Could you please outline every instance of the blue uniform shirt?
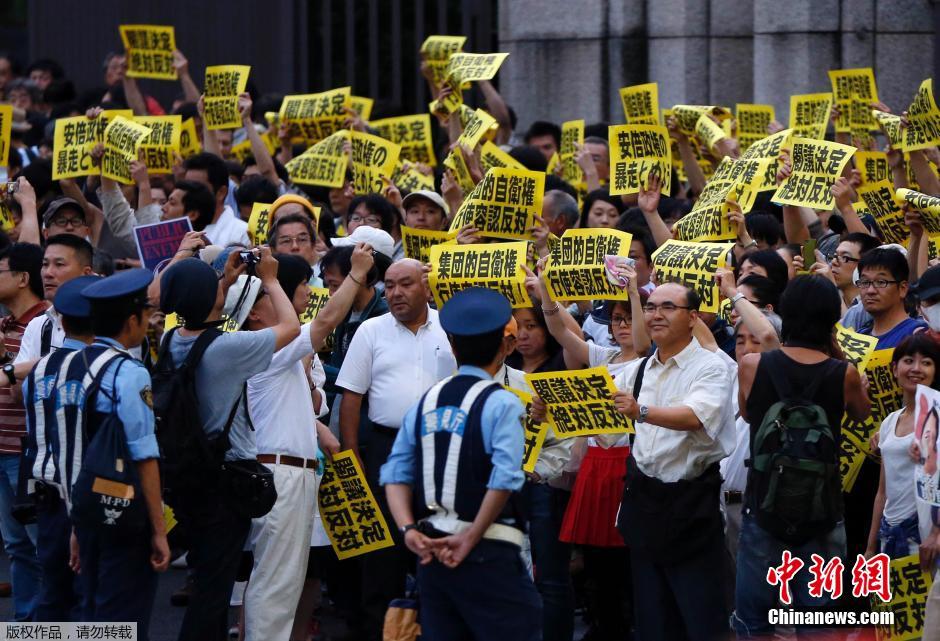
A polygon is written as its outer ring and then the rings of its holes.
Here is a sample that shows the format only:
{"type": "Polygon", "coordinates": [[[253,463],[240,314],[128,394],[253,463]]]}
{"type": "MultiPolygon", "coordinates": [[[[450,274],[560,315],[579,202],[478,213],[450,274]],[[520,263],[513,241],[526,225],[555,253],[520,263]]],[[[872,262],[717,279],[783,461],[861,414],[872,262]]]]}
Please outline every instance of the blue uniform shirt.
{"type": "MultiPolygon", "coordinates": [[[[487,487],[494,490],[519,490],[523,485],[525,478],[522,468],[524,449],[524,431],[522,421],[525,410],[520,400],[512,393],[502,389],[494,392],[486,399],[482,412],[481,423],[484,449],[491,457],[493,467],[487,487]]],[[[404,418],[387,461],[381,468],[380,481],[381,485],[394,484],[414,485],[416,477],[416,445],[415,422],[420,401],[409,409],[404,418]]],[[[492,380],[490,375],[478,367],[464,365],[459,367],[457,374],[492,380]]]]}
{"type": "MultiPolygon", "coordinates": [[[[159,457],[159,450],[154,429],[155,424],[152,406],[151,377],[149,373],[141,362],[132,357],[126,359],[108,364],[101,380],[101,388],[97,396],[95,409],[99,412],[108,413],[112,411],[113,403],[112,399],[116,399],[118,416],[123,424],[128,447],[132,459],[137,461],[159,457]]],[[[94,344],[109,346],[126,353],[127,349],[115,340],[104,337],[96,337],[94,344]]]]}

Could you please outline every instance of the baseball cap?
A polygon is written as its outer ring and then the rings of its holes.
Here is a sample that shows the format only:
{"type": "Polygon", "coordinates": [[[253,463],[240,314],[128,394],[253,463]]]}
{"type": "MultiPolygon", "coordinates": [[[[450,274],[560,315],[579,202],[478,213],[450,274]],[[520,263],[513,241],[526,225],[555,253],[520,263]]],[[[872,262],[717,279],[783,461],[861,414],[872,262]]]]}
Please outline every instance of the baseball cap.
{"type": "Polygon", "coordinates": [[[359,225],[350,235],[332,239],[332,246],[355,246],[360,243],[366,243],[372,246],[375,251],[380,253],[391,259],[394,253],[394,240],[386,231],[366,225],[359,225]]]}
{"type": "Polygon", "coordinates": [[[62,197],[53,201],[48,205],[43,217],[43,223],[45,227],[49,226],[54,218],[61,209],[66,208],[70,208],[80,213],[83,221],[87,221],[84,210],[80,203],[72,198],[62,197]]]}
{"type": "Polygon", "coordinates": [[[418,190],[408,194],[402,201],[402,205],[403,209],[408,210],[409,204],[415,200],[423,198],[431,202],[436,206],[442,209],[445,216],[449,216],[449,208],[447,204],[444,200],[441,195],[433,191],[427,190],[418,190]]]}

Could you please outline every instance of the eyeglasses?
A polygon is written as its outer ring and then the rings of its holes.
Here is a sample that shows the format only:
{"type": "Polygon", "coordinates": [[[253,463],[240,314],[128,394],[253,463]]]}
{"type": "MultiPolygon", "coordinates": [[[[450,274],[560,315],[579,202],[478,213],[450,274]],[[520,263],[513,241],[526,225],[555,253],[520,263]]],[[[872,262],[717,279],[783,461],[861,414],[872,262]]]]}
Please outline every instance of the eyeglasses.
{"type": "Polygon", "coordinates": [[[863,290],[873,286],[876,289],[884,289],[890,284],[897,284],[902,281],[894,280],[887,280],[883,279],[871,280],[861,279],[854,282],[857,287],[863,290]]]}
{"type": "Polygon", "coordinates": [[[671,302],[665,302],[660,304],[648,303],[643,306],[644,313],[649,314],[654,314],[658,309],[664,313],[671,313],[679,309],[691,309],[690,306],[677,305],[671,302]]]}
{"type": "Polygon", "coordinates": [[[56,217],[50,221],[52,226],[67,227],[78,227],[85,226],[85,221],[83,218],[73,217],[56,217]]]}
{"type": "Polygon", "coordinates": [[[297,236],[280,236],[275,239],[277,245],[294,245],[303,246],[308,245],[312,242],[310,236],[306,234],[301,234],[297,236]]]}
{"type": "Polygon", "coordinates": [[[827,256],[828,261],[831,263],[844,263],[859,262],[860,259],[850,256],[846,254],[839,254],[838,253],[827,256]]]}
{"type": "Polygon", "coordinates": [[[628,317],[624,316],[612,316],[610,320],[612,326],[628,326],[628,327],[632,325],[632,319],[628,317]]]}
{"type": "Polygon", "coordinates": [[[381,225],[381,218],[377,216],[369,216],[363,217],[357,214],[353,214],[349,219],[349,222],[354,223],[364,223],[368,225],[381,225]]]}

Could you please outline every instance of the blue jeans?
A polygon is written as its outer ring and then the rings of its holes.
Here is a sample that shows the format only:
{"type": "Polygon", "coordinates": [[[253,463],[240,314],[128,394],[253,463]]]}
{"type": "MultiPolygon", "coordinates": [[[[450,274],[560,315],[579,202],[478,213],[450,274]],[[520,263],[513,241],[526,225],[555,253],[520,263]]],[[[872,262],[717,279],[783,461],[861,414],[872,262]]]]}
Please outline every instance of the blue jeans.
{"type": "MultiPolygon", "coordinates": [[[[831,530],[801,545],[790,545],[779,540],[759,526],[753,516],[745,511],[742,521],[737,558],[737,579],[735,597],[735,611],[731,618],[732,626],[739,638],[771,637],[775,627],[768,622],[768,611],[778,607],[779,585],[770,585],[767,581],[768,568],[781,566],[783,550],[789,550],[793,558],[800,558],[805,564],[789,583],[792,601],[791,607],[796,610],[826,609],[834,603],[826,592],[820,597],[809,596],[808,584],[812,576],[808,568],[812,565],[811,554],[818,554],[827,562],[834,557],[840,557],[845,563],[846,551],[846,539],[844,525],[841,521],[831,530]]],[[[797,637],[805,637],[809,634],[819,635],[824,630],[796,626],[797,637]]]]}
{"type": "Polygon", "coordinates": [[[530,538],[534,563],[535,585],[543,600],[543,641],[571,641],[574,629],[574,591],[569,569],[570,561],[570,546],[558,540],[569,493],[543,484],[527,483],[524,491],[528,501],[530,524],[530,538]]]}
{"type": "Polygon", "coordinates": [[[19,454],[0,454],[0,532],[2,536],[5,550],[10,559],[13,590],[13,600],[14,616],[17,621],[31,621],[37,604],[41,586],[41,570],[36,550],[36,524],[24,526],[13,517],[12,510],[15,501],[19,472],[19,454]]]}

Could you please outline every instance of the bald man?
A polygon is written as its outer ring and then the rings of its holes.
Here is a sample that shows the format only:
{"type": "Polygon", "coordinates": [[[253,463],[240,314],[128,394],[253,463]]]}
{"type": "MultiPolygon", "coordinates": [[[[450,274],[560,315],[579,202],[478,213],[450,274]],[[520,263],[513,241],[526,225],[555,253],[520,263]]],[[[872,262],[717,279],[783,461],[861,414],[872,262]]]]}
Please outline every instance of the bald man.
{"type": "MultiPolygon", "coordinates": [[[[413,259],[403,259],[389,266],[385,276],[385,294],[390,313],[363,321],[352,340],[335,384],[344,392],[339,410],[342,446],[353,450],[362,462],[370,488],[379,488],[379,470],[387,459],[405,414],[432,385],[455,372],[456,364],[448,339],[438,320],[438,312],[428,306],[428,290],[423,281],[422,263],[413,259]],[[363,398],[367,394],[368,398],[367,418],[361,431],[360,426],[363,398]]],[[[363,583],[363,609],[361,638],[380,640],[386,607],[391,600],[405,596],[405,580],[412,558],[404,545],[399,531],[393,530],[396,547],[370,553],[362,557],[363,583]]],[[[394,523],[383,492],[375,492],[376,498],[388,524],[394,523]]]]}

